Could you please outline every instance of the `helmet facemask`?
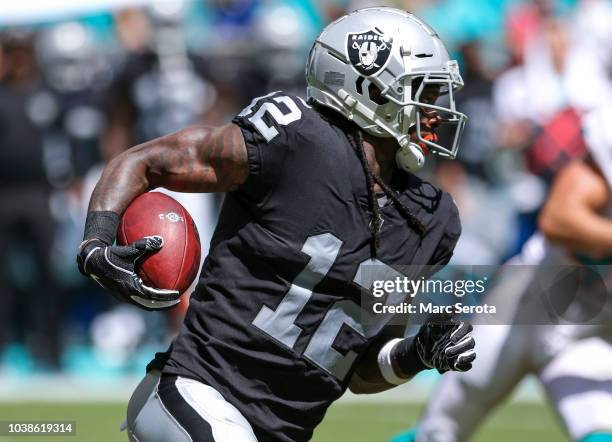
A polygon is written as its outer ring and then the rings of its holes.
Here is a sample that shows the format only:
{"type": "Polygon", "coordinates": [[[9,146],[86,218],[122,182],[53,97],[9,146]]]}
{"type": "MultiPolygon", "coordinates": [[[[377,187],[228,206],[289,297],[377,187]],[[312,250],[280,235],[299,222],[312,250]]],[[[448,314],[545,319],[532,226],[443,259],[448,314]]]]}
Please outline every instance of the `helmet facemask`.
{"type": "Polygon", "coordinates": [[[391,87],[384,88],[384,85],[375,78],[369,78],[370,82],[381,88],[380,97],[388,102],[379,114],[389,122],[396,120],[397,124],[385,124],[384,129],[399,142],[400,147],[410,142],[416,143],[428,151],[447,158],[455,158],[457,153],[467,116],[456,110],[454,95],[463,85],[456,61],[448,61],[448,71],[405,74],[398,77],[391,87]],[[439,99],[447,98],[448,106],[443,106],[422,101],[422,94],[428,86],[439,86],[439,99]],[[435,112],[439,121],[437,129],[424,128],[421,120],[424,113],[435,112]],[[424,132],[435,133],[436,137],[425,136],[424,132]],[[417,138],[412,140],[410,135],[414,132],[417,138]]]}

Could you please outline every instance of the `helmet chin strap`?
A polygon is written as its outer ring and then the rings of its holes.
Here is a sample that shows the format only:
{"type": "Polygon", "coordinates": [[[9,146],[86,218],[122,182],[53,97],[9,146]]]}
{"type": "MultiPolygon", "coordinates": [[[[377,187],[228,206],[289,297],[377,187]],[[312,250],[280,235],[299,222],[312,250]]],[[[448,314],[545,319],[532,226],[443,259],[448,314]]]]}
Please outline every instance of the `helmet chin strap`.
{"type": "MultiPolygon", "coordinates": [[[[396,164],[402,170],[409,172],[421,169],[425,163],[425,155],[422,149],[416,144],[410,141],[409,135],[400,136],[399,133],[388,126],[384,125],[381,121],[377,121],[374,125],[364,127],[367,133],[373,133],[367,128],[372,128],[377,126],[392,137],[397,139],[400,146],[396,153],[396,164]]],[[[349,93],[342,89],[340,89],[338,94],[341,99],[346,111],[346,116],[351,120],[353,120],[355,112],[370,118],[370,120],[375,120],[375,114],[352,97],[349,93]]],[[[379,137],[380,134],[373,134],[379,137]]]]}
{"type": "Polygon", "coordinates": [[[409,138],[403,138],[400,143],[400,147],[396,153],[396,165],[402,170],[409,172],[416,171],[422,168],[425,163],[425,155],[422,149],[417,144],[410,141],[409,138]]]}

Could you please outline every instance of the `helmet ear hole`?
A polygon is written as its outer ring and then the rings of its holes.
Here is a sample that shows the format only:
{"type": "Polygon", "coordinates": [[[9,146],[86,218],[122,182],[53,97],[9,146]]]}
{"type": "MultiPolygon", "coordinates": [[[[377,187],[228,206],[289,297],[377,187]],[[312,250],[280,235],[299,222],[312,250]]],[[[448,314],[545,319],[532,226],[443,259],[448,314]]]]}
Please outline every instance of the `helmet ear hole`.
{"type": "Polygon", "coordinates": [[[381,91],[374,83],[370,83],[368,87],[368,91],[370,100],[375,103],[379,105],[383,105],[388,103],[390,101],[381,95],[381,91]]]}

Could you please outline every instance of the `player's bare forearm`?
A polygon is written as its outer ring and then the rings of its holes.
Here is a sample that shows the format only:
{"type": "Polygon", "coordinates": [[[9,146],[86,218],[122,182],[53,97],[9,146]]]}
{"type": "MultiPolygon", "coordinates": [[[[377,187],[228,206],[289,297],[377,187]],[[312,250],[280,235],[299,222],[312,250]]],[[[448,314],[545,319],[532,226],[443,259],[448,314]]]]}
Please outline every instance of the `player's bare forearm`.
{"type": "Polygon", "coordinates": [[[351,378],[349,385],[350,391],[355,394],[373,394],[385,391],[396,386],[385,381],[382,376],[378,368],[376,360],[372,360],[368,358],[364,358],[360,363],[351,378]]]}
{"type": "Polygon", "coordinates": [[[590,163],[576,162],[566,167],[556,178],[547,201],[540,215],[539,226],[548,239],[567,248],[572,252],[585,253],[595,258],[612,254],[612,221],[599,214],[611,195],[607,183],[601,174],[590,163]]]}
{"type": "Polygon", "coordinates": [[[435,368],[441,373],[449,371],[468,371],[476,357],[474,340],[471,334],[473,326],[449,314],[429,316],[414,337],[403,338],[403,327],[390,327],[388,331],[393,335],[387,333],[369,347],[357,365],[349,386],[352,392],[360,394],[369,394],[383,391],[406,382],[419,372],[428,368],[435,368]]]}
{"type": "MultiPolygon", "coordinates": [[[[353,376],[349,385],[350,390],[354,393],[359,394],[373,394],[388,390],[398,385],[387,382],[384,378],[379,367],[378,360],[378,356],[382,348],[391,338],[401,336],[401,334],[393,336],[387,334],[384,339],[378,341],[371,345],[357,365],[353,376]]],[[[425,368],[420,362],[419,356],[415,352],[413,356],[415,363],[409,373],[406,373],[395,360],[391,360],[394,372],[401,375],[402,378],[409,379],[425,368]]]]}
{"type": "Polygon", "coordinates": [[[89,211],[110,211],[121,214],[133,199],[144,192],[159,187],[182,192],[225,192],[237,189],[246,179],[248,174],[247,153],[243,138],[239,128],[232,124],[217,128],[198,126],[191,127],[170,135],[153,140],[131,148],[109,162],[91,197],[89,211]]]}

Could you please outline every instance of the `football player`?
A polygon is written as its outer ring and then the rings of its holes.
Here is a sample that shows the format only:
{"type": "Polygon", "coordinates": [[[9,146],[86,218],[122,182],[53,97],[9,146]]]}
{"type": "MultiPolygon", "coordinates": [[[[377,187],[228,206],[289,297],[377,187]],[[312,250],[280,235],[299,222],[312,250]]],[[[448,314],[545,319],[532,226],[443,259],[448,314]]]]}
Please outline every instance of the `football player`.
{"type": "Polygon", "coordinates": [[[308,101],[277,91],[256,99],[224,127],[194,127],[136,146],[109,162],[91,198],[84,237],[78,256],[79,268],[120,299],[152,310],[175,306],[179,293],[146,286],[134,273],[134,261],[163,247],[162,237],[146,237],[126,247],[112,246],[121,214],[136,196],[159,186],[183,192],[227,192],[220,218],[183,326],[168,351],[157,355],[128,404],[127,425],[132,441],[306,441],[329,407],[348,388],[357,393],[375,393],[402,383],[424,368],[467,371],[475,357],[470,325],[453,318],[427,320],[414,337],[406,339],[384,320],[369,319],[360,307],[362,290],[371,288],[364,276],[366,266],[397,274],[391,265],[422,265],[434,270],[447,264],[460,233],[458,213],[451,196],[409,172],[422,165],[428,151],[454,158],[466,117],[454,108],[454,93],[463,84],[455,61],[451,61],[442,42],[430,27],[411,14],[391,8],[370,8],[356,11],[330,24],[315,41],[307,62],[308,101]],[[444,145],[434,131],[441,123],[450,127],[453,137],[444,145]],[[448,94],[449,108],[434,104],[441,94],[448,94]]]}
{"type": "MultiPolygon", "coordinates": [[[[514,325],[476,325],[474,331],[476,349],[481,356],[471,372],[462,374],[454,373],[443,378],[432,395],[416,429],[393,438],[393,442],[461,442],[469,440],[478,426],[496,406],[505,400],[524,377],[532,373],[537,377],[562,420],[571,439],[578,442],[612,442],[612,322],[610,318],[609,295],[612,273],[609,269],[612,253],[612,135],[608,123],[612,118],[612,105],[591,112],[583,118],[582,126],[588,154],[585,159],[572,162],[557,174],[540,217],[540,233],[528,240],[521,254],[511,260],[510,264],[522,266],[515,277],[505,279],[488,296],[515,299],[514,325]],[[563,267],[595,263],[603,279],[581,272],[580,285],[572,285],[572,277],[562,281],[571,301],[565,310],[575,318],[594,319],[589,325],[585,323],[551,325],[546,317],[551,311],[538,303],[542,293],[542,275],[563,267]]],[[[563,287],[557,286],[555,292],[563,291],[563,287]]]]}

